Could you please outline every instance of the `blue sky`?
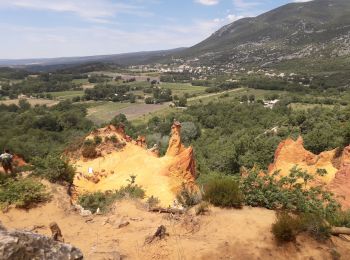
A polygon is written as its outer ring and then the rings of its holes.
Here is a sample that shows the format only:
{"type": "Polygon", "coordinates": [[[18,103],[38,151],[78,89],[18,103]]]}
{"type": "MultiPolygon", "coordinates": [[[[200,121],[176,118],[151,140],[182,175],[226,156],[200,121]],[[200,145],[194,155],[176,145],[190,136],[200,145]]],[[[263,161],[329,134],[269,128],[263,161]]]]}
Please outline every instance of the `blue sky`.
{"type": "Polygon", "coordinates": [[[194,45],[209,36],[222,26],[243,17],[254,16],[289,2],[304,2],[308,0],[0,0],[0,28],[2,36],[0,42],[0,59],[27,58],[34,58],[93,55],[132,52],[138,51],[167,49],[194,45]]]}

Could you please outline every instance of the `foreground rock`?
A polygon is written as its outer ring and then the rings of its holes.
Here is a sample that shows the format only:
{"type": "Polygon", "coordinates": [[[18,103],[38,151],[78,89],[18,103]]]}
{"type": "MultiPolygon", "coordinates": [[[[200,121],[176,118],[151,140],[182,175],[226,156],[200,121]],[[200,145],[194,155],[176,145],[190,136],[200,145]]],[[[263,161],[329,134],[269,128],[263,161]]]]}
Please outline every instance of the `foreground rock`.
{"type": "Polygon", "coordinates": [[[57,242],[50,238],[45,236],[29,232],[19,231],[8,231],[0,224],[0,259],[15,260],[21,259],[21,260],[44,259],[72,260],[78,260],[83,259],[83,255],[80,250],[68,244],[57,242]]]}

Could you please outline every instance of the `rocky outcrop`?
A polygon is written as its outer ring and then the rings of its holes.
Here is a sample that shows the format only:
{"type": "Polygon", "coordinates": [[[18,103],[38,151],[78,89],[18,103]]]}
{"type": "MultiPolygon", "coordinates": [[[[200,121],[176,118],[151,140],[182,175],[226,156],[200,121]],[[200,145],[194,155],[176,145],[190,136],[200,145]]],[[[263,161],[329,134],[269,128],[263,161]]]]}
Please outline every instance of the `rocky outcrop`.
{"type": "Polygon", "coordinates": [[[21,231],[8,231],[0,224],[0,259],[13,260],[17,260],[19,259],[24,260],[43,259],[74,260],[79,260],[83,259],[83,255],[80,250],[68,244],[57,242],[50,238],[45,236],[29,232],[21,231]]]}
{"type": "Polygon", "coordinates": [[[279,171],[282,176],[288,175],[291,169],[297,165],[301,169],[305,170],[311,174],[316,174],[317,169],[324,169],[327,171],[327,175],[321,178],[323,182],[328,183],[333,180],[338,169],[333,165],[333,161],[336,155],[336,150],[328,151],[322,153],[318,155],[316,155],[309,151],[305,149],[302,137],[300,137],[295,141],[290,138],[281,142],[278,147],[275,153],[274,161],[269,167],[269,172],[279,171]]]}
{"type": "Polygon", "coordinates": [[[337,171],[334,178],[330,183],[328,186],[330,190],[334,193],[338,201],[342,204],[343,208],[348,209],[350,209],[350,146],[346,147],[345,147],[341,156],[338,173],[337,171]]]}
{"type": "Polygon", "coordinates": [[[177,121],[173,124],[171,132],[171,136],[166,154],[166,156],[171,156],[176,158],[173,164],[170,168],[170,172],[181,172],[184,178],[188,182],[193,182],[196,177],[196,169],[193,148],[191,147],[187,148],[182,144],[181,137],[181,124],[177,121]]]}
{"type": "Polygon", "coordinates": [[[91,141],[98,140],[101,142],[95,147],[98,155],[94,158],[85,158],[79,150],[75,156],[70,156],[71,162],[77,169],[77,174],[74,181],[76,195],[87,192],[106,191],[115,190],[123,186],[128,185],[127,179],[132,175],[136,175],[136,183],[144,188],[148,197],[153,196],[157,197],[161,202],[161,206],[172,206],[177,194],[183,186],[183,184],[195,189],[196,169],[195,165],[194,152],[192,147],[186,148],[181,141],[181,125],[178,121],[173,123],[168,149],[165,156],[159,158],[157,146],[147,150],[145,137],[140,136],[135,140],[128,140],[123,129],[110,126],[96,130],[84,139],[91,141]]]}
{"type": "Polygon", "coordinates": [[[288,175],[291,169],[296,166],[309,173],[315,175],[318,169],[324,169],[327,171],[327,175],[323,177],[317,176],[316,181],[317,183],[321,183],[327,185],[327,188],[334,193],[337,199],[344,208],[350,208],[350,146],[344,148],[341,154],[337,154],[337,149],[323,152],[318,155],[312,153],[304,148],[302,136],[295,141],[292,139],[288,139],[280,143],[275,153],[275,158],[273,163],[269,167],[269,172],[279,171],[282,176],[288,175]]]}

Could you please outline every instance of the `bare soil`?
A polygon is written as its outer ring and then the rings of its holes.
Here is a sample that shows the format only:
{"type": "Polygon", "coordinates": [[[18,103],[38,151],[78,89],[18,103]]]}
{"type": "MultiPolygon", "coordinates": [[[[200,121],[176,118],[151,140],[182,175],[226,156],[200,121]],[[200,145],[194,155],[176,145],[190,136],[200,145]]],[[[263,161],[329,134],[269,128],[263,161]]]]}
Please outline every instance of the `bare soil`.
{"type": "Polygon", "coordinates": [[[182,216],[154,213],[148,212],[144,204],[136,201],[121,201],[116,203],[111,213],[107,215],[102,215],[83,217],[73,210],[69,198],[64,187],[54,185],[50,185],[54,196],[51,202],[40,207],[29,210],[10,209],[8,213],[0,213],[0,219],[7,228],[27,229],[43,234],[50,235],[49,224],[53,221],[57,222],[62,231],[65,242],[71,243],[82,250],[87,260],[112,259],[119,253],[129,259],[268,259],[335,259],[335,255],[340,254],[343,260],[350,256],[350,243],[335,237],[325,243],[319,243],[304,235],[299,236],[296,242],[281,246],[277,245],[270,230],[275,218],[275,211],[258,208],[245,208],[241,210],[235,210],[212,208],[210,213],[205,216],[195,216],[191,212],[182,216]],[[162,240],[155,240],[149,244],[145,243],[145,239],[154,233],[160,225],[164,225],[170,235],[162,240]],[[118,228],[119,223],[130,222],[126,226],[118,228]]]}

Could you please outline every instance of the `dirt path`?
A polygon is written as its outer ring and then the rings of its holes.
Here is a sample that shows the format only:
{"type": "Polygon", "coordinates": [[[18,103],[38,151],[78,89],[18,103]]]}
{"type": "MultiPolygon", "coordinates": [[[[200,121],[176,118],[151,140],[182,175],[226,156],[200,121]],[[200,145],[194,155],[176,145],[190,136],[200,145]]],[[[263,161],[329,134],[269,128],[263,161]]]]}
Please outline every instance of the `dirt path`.
{"type": "Polygon", "coordinates": [[[112,213],[106,216],[82,217],[72,210],[64,187],[53,186],[54,199],[48,204],[28,211],[12,209],[7,213],[0,213],[0,219],[7,228],[32,229],[34,225],[44,225],[45,227],[36,232],[49,235],[48,224],[55,220],[62,230],[65,241],[74,245],[81,249],[88,260],[111,259],[118,252],[130,259],[238,259],[242,260],[267,259],[332,259],[332,250],[336,250],[345,258],[350,255],[350,244],[337,238],[333,238],[331,242],[324,244],[316,242],[306,237],[300,236],[296,243],[292,243],[282,247],[277,246],[270,231],[275,215],[273,211],[257,208],[245,208],[241,210],[232,210],[213,208],[209,215],[197,217],[192,215],[182,216],[173,216],[147,212],[144,205],[140,202],[122,201],[117,203],[112,213]],[[146,237],[153,234],[160,225],[166,226],[169,236],[165,240],[144,244],[146,237]],[[131,223],[125,227],[116,228],[121,219],[131,223]]]}
{"type": "Polygon", "coordinates": [[[235,89],[229,90],[222,92],[214,93],[210,94],[202,95],[187,99],[189,100],[187,101],[195,101],[201,99],[215,96],[219,96],[227,93],[236,92],[243,90],[245,89],[243,88],[239,88],[235,89]]]}

